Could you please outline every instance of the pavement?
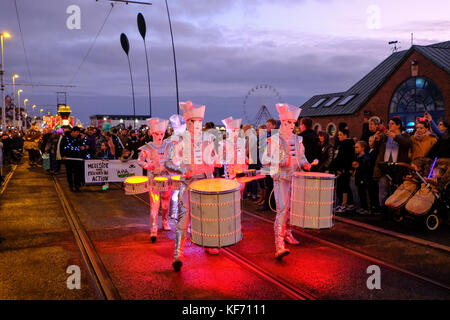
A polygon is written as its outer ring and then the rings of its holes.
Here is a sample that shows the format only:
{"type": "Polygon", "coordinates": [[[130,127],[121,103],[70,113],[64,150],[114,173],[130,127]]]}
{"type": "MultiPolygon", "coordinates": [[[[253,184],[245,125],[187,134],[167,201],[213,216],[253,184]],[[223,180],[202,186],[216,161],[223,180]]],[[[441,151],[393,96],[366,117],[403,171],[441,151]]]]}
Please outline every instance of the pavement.
{"type": "MultiPolygon", "coordinates": [[[[187,241],[183,269],[177,273],[172,269],[174,231],[159,230],[157,243],[151,244],[149,237],[149,217],[148,196],[144,194],[137,197],[125,195],[119,184],[111,184],[110,190],[102,191],[99,185],[84,186],[79,194],[69,191],[64,175],[58,175],[57,179],[82,224],[121,298],[132,299],[190,300],[195,299],[286,300],[291,298],[285,291],[251,270],[243,267],[225,254],[209,255],[201,248],[187,241]]],[[[436,249],[426,248],[377,233],[338,223],[330,230],[310,231],[296,230],[295,234],[302,244],[298,246],[287,245],[292,253],[280,262],[274,258],[273,224],[243,213],[242,220],[244,239],[230,248],[264,270],[322,299],[450,299],[450,291],[404,274],[381,265],[381,290],[371,290],[367,288],[368,268],[374,262],[319,240],[325,239],[428,276],[450,285],[449,255],[436,249]]],[[[40,168],[28,169],[23,165],[18,167],[0,201],[0,237],[5,239],[0,244],[0,299],[96,299],[100,298],[74,240],[55,190],[52,179],[40,168]],[[66,267],[74,263],[81,267],[81,290],[68,290],[66,286],[66,267]]],[[[244,208],[250,211],[254,210],[250,203],[244,202],[244,208]]],[[[266,219],[274,218],[272,213],[261,213],[266,219]]],[[[174,230],[175,220],[168,221],[174,230]]]]}
{"type": "Polygon", "coordinates": [[[67,286],[67,278],[71,275],[66,273],[67,268],[72,265],[80,266],[82,274],[86,274],[87,270],[84,265],[78,248],[75,243],[73,235],[65,218],[52,181],[44,172],[42,168],[33,168],[29,169],[27,165],[23,164],[17,167],[12,178],[0,199],[0,299],[97,299],[98,295],[91,281],[84,282],[80,290],[70,290],[67,286]]]}

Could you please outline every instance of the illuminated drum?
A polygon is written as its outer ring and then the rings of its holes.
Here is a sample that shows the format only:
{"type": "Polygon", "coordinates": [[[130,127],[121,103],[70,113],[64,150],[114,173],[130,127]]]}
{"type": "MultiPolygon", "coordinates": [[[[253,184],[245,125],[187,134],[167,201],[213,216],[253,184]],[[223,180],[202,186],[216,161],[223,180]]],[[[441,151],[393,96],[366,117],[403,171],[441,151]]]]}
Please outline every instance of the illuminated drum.
{"type": "Polygon", "coordinates": [[[292,179],[291,210],[290,219],[290,224],[304,228],[318,229],[329,228],[333,227],[333,210],[335,187],[335,176],[331,174],[310,172],[294,172],[292,179]]]}
{"type": "Polygon", "coordinates": [[[256,176],[256,169],[247,169],[249,170],[244,170],[244,176],[249,177],[256,176]]]}
{"type": "Polygon", "coordinates": [[[155,176],[150,182],[150,187],[151,191],[160,192],[164,192],[169,190],[169,181],[167,177],[155,176]]]}
{"type": "Polygon", "coordinates": [[[191,241],[196,244],[201,246],[218,248],[235,244],[242,239],[241,226],[240,192],[241,184],[234,180],[218,178],[216,179],[207,179],[195,181],[189,185],[189,196],[191,219],[191,241]]]}
{"type": "Polygon", "coordinates": [[[181,176],[179,175],[175,175],[170,177],[170,188],[173,190],[179,190],[181,186],[181,176]]]}
{"type": "Polygon", "coordinates": [[[138,194],[145,193],[149,191],[149,181],[148,177],[142,176],[133,176],[125,179],[124,184],[125,194],[128,195],[138,194]]]}

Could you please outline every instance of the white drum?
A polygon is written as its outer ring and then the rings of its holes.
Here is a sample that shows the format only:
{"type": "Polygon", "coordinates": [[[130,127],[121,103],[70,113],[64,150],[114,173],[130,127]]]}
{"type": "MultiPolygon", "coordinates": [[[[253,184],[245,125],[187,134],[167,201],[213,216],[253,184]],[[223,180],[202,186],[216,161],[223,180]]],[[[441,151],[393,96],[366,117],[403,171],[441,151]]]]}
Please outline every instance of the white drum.
{"type": "Polygon", "coordinates": [[[207,179],[195,181],[189,185],[189,197],[191,221],[191,241],[196,244],[205,247],[211,247],[218,248],[233,245],[242,240],[241,223],[240,192],[241,184],[234,180],[218,178],[216,179],[207,179]]]}
{"type": "Polygon", "coordinates": [[[290,224],[304,228],[318,229],[331,228],[333,225],[333,209],[335,189],[335,176],[331,174],[312,172],[294,172],[292,179],[291,208],[290,219],[290,224]]]}
{"type": "Polygon", "coordinates": [[[149,191],[149,181],[148,177],[142,176],[133,176],[125,179],[124,184],[125,194],[127,195],[131,195],[145,193],[149,191]]]}

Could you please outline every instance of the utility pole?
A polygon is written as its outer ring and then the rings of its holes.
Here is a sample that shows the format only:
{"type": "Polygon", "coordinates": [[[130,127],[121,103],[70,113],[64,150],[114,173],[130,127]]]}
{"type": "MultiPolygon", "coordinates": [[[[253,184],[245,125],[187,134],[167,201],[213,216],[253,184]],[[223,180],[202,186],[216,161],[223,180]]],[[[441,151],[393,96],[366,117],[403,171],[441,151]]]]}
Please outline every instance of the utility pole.
{"type": "Polygon", "coordinates": [[[3,38],[9,38],[11,37],[9,33],[5,32],[4,32],[0,34],[0,38],[1,56],[0,75],[1,81],[1,90],[2,110],[2,130],[5,131],[6,129],[6,107],[4,91],[5,88],[4,83],[4,68],[3,47],[3,38]]]}
{"type": "Polygon", "coordinates": [[[166,7],[168,16],[170,32],[171,36],[173,53],[174,64],[175,74],[176,93],[177,99],[177,114],[179,114],[179,97],[178,82],[177,69],[176,60],[175,49],[174,45],[173,34],[170,16],[169,9],[168,5],[167,0],[165,0],[166,7]]]}

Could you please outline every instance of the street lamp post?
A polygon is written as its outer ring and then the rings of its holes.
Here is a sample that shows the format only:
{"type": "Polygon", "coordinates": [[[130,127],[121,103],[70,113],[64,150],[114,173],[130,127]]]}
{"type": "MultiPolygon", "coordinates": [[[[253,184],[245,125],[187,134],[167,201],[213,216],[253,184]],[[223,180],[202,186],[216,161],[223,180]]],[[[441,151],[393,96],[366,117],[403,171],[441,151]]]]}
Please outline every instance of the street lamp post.
{"type": "MultiPolygon", "coordinates": [[[[21,89],[20,89],[17,91],[18,95],[18,103],[19,113],[20,111],[20,93],[24,91],[21,89]]],[[[15,128],[16,124],[16,117],[15,119],[16,109],[14,105],[13,120],[13,125],[15,128]]]]}
{"type": "Polygon", "coordinates": [[[165,1],[167,12],[169,23],[170,32],[171,36],[172,44],[173,55],[175,74],[176,93],[177,99],[177,114],[179,114],[179,99],[178,82],[177,67],[176,62],[176,58],[174,42],[173,35],[171,20],[170,16],[169,7],[167,1],[168,0],[165,0],[165,1]]]}
{"type": "Polygon", "coordinates": [[[15,79],[19,77],[19,75],[18,74],[14,74],[12,78],[13,82],[13,90],[12,97],[11,102],[12,100],[12,105],[16,106],[15,105],[15,79]]]}
{"type": "Polygon", "coordinates": [[[4,32],[0,34],[1,58],[0,72],[1,84],[1,90],[2,110],[2,130],[6,130],[6,108],[4,91],[5,87],[4,86],[4,68],[3,47],[3,38],[9,38],[11,37],[9,33],[5,32],[4,32]]]}
{"type": "MultiPolygon", "coordinates": [[[[19,110],[19,119],[20,129],[22,129],[22,121],[20,109],[19,110]]],[[[26,107],[26,103],[28,100],[29,99],[24,99],[24,110],[26,115],[27,110],[26,107]]],[[[26,126],[26,116],[25,118],[25,128],[26,126]]]]}
{"type": "Polygon", "coordinates": [[[32,110],[32,116],[34,116],[35,115],[34,110],[36,107],[35,103],[34,105],[33,103],[32,110]]]}

